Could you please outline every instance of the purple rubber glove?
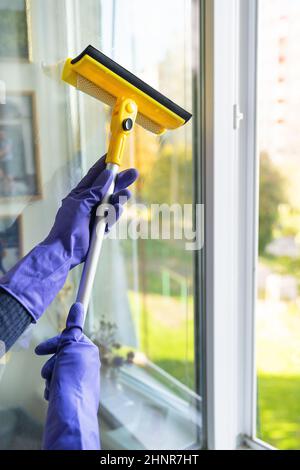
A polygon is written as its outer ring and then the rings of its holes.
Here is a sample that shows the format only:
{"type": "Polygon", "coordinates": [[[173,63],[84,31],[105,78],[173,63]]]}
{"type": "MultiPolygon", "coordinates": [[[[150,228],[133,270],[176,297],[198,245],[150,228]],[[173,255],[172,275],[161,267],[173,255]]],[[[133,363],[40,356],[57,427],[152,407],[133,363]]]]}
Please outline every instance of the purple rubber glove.
{"type": "MultiPolygon", "coordinates": [[[[64,199],[56,217],[54,225],[46,239],[35,247],[26,257],[21,260],[7,273],[0,280],[0,286],[18,300],[30,313],[34,322],[41,316],[63,286],[67,277],[69,270],[81,263],[85,260],[89,248],[91,229],[91,221],[95,208],[102,201],[112,182],[113,177],[111,171],[105,169],[105,157],[102,157],[91,169],[74,190],[64,199]]],[[[114,222],[121,216],[122,208],[120,202],[124,203],[130,198],[130,191],[126,188],[137,179],[137,172],[133,168],[122,172],[117,176],[114,194],[110,197],[110,202],[115,208],[114,222]]]]}
{"type": "Polygon", "coordinates": [[[35,350],[38,355],[54,354],[43,366],[41,374],[46,381],[45,398],[49,403],[43,439],[43,449],[48,450],[100,450],[100,443],[98,421],[97,416],[100,394],[100,368],[99,349],[82,333],[84,314],[83,307],[79,302],[72,306],[68,317],[66,328],[61,334],[42,343],[35,350]]]}

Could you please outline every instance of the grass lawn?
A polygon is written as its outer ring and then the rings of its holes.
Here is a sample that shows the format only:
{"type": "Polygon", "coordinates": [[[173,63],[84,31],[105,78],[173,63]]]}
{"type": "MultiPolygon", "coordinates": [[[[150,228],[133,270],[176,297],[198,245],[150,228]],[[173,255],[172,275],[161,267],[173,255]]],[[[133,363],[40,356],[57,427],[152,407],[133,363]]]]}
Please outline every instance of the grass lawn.
{"type": "Polygon", "coordinates": [[[258,437],[279,449],[286,450],[298,450],[300,447],[300,376],[277,376],[259,373],[258,382],[258,437]]]}
{"type": "Polygon", "coordinates": [[[270,301],[259,300],[257,307],[256,343],[257,349],[258,384],[258,413],[257,428],[259,437],[275,447],[284,450],[293,450],[300,449],[300,309],[296,302],[270,301]]]}
{"type": "MultiPolygon", "coordinates": [[[[146,353],[150,360],[177,379],[192,389],[194,388],[194,329],[192,297],[190,297],[184,305],[177,297],[171,297],[165,298],[160,295],[154,294],[147,294],[145,299],[146,311],[142,312],[142,316],[146,316],[147,320],[146,335],[145,334],[145,325],[142,319],[137,320],[137,314],[135,320],[139,321],[141,334],[140,336],[141,344],[141,350],[146,353]]],[[[136,307],[138,299],[136,294],[131,291],[130,296],[132,311],[136,313],[136,307]]]]}

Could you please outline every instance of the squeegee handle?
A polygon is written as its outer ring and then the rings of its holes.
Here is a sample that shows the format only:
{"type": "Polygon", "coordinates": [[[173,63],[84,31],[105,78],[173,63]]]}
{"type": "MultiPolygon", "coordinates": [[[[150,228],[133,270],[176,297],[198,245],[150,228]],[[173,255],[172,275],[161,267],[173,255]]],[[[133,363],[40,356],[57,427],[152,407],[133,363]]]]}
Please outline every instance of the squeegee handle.
{"type": "Polygon", "coordinates": [[[115,186],[115,182],[119,167],[121,163],[127,138],[131,134],[137,115],[137,106],[133,100],[129,98],[122,97],[117,100],[112,113],[111,126],[111,135],[110,142],[106,158],[107,168],[113,172],[114,179],[104,199],[98,208],[96,214],[95,222],[93,227],[89,249],[83,270],[76,301],[83,304],[85,315],[86,316],[96,273],[100,254],[105,233],[106,224],[105,215],[105,204],[107,204],[111,195],[113,194],[115,186]]]}
{"type": "Polygon", "coordinates": [[[100,255],[103,241],[105,235],[106,221],[105,217],[101,214],[105,214],[105,206],[108,202],[110,197],[114,192],[115,182],[119,167],[118,165],[107,163],[107,169],[111,170],[114,176],[114,180],[101,204],[101,210],[98,209],[95,218],[94,227],[93,225],[90,244],[83,270],[77,295],[76,302],[79,302],[83,304],[85,314],[86,316],[91,295],[100,255]]]}

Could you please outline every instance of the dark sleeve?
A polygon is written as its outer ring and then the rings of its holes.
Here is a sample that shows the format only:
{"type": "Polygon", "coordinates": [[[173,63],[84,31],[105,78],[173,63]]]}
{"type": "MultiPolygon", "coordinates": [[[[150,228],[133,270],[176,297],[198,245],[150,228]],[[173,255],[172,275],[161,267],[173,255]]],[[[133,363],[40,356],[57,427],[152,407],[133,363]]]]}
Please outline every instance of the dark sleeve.
{"type": "Polygon", "coordinates": [[[23,305],[18,302],[15,298],[2,289],[0,289],[0,340],[4,342],[5,346],[5,350],[8,351],[21,335],[30,324],[32,320],[30,315],[23,305]]]}

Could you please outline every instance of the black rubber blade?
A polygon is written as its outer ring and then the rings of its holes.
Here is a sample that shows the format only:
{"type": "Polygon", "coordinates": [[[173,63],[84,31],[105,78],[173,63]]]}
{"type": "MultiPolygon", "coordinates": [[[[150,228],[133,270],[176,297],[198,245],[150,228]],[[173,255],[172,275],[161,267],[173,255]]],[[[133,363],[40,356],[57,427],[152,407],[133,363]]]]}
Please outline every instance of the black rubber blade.
{"type": "Polygon", "coordinates": [[[192,115],[188,112],[140,79],[133,74],[105,55],[94,47],[89,45],[83,52],[71,61],[72,64],[74,64],[82,59],[85,55],[89,55],[92,58],[100,63],[113,72],[118,75],[143,92],[148,95],[152,98],[171,111],[179,116],[187,122],[191,119],[192,115]]]}

